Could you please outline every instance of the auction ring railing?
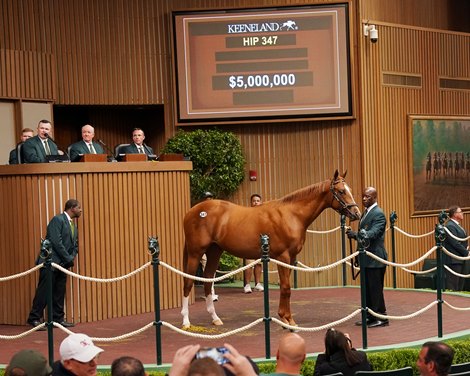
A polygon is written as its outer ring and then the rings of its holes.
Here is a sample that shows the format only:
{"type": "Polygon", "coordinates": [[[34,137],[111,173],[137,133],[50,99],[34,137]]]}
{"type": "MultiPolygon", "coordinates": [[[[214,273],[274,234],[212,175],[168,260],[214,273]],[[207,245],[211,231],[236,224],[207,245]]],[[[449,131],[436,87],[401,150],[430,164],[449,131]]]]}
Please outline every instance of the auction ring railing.
{"type": "MultiPolygon", "coordinates": [[[[118,277],[102,279],[80,275],[51,262],[50,242],[42,239],[41,250],[45,263],[34,267],[24,272],[5,277],[0,277],[1,282],[23,277],[44,267],[50,276],[54,267],[72,277],[98,283],[111,283],[131,277],[151,266],[153,270],[155,310],[155,320],[136,330],[114,337],[102,338],[89,336],[96,342],[114,342],[135,336],[153,327],[156,327],[156,365],[162,365],[161,327],[163,326],[179,334],[202,339],[219,339],[240,333],[264,322],[265,326],[265,346],[266,358],[270,359],[270,324],[274,323],[290,330],[312,332],[321,331],[348,321],[360,313],[362,317],[363,343],[363,349],[367,348],[367,335],[366,314],[368,313],[380,319],[399,320],[405,320],[418,316],[437,305],[438,337],[442,337],[442,305],[444,304],[451,309],[459,311],[470,311],[470,307],[456,307],[442,299],[443,281],[443,273],[444,269],[462,278],[470,278],[470,274],[463,274],[455,272],[442,263],[442,252],[450,257],[465,261],[470,260],[470,256],[465,257],[457,256],[448,251],[442,244],[446,236],[450,236],[459,241],[467,241],[470,237],[463,239],[456,237],[447,230],[440,219],[433,232],[421,235],[411,235],[399,229],[392,224],[391,229],[396,229],[407,236],[417,237],[428,236],[434,232],[436,245],[415,260],[408,263],[398,263],[385,260],[365,250],[364,239],[358,238],[359,251],[354,253],[328,265],[317,267],[310,267],[299,262],[300,266],[286,264],[280,261],[269,258],[269,238],[265,235],[261,236],[261,248],[263,256],[247,265],[218,277],[214,278],[206,278],[189,275],[160,260],[160,251],[157,237],[149,237],[149,244],[148,249],[153,261],[147,263],[127,274],[118,277]],[[365,273],[361,273],[361,307],[338,320],[315,327],[291,326],[274,317],[270,317],[269,308],[269,297],[268,270],[270,262],[291,269],[295,272],[319,272],[331,269],[342,265],[343,269],[353,258],[360,257],[362,266],[367,256],[394,268],[399,268],[406,272],[416,274],[424,274],[436,271],[438,275],[437,279],[436,300],[412,313],[402,316],[381,315],[368,308],[365,299],[365,273]],[[160,305],[159,266],[163,267],[182,276],[204,282],[216,282],[226,279],[259,263],[263,264],[263,275],[265,288],[264,295],[264,317],[259,318],[244,326],[222,334],[210,335],[192,332],[178,328],[171,324],[160,319],[160,305]],[[424,271],[415,271],[407,268],[422,262],[436,251],[437,267],[424,271]]],[[[58,323],[52,321],[52,286],[50,282],[47,303],[47,321],[38,326],[19,334],[10,336],[0,335],[0,340],[11,340],[25,337],[46,326],[48,333],[48,350],[50,364],[54,362],[53,335],[53,326],[69,334],[73,332],[58,323]]],[[[326,232],[332,232],[341,229],[344,238],[344,225],[326,232]]],[[[325,233],[316,230],[314,233],[325,233]]]]}

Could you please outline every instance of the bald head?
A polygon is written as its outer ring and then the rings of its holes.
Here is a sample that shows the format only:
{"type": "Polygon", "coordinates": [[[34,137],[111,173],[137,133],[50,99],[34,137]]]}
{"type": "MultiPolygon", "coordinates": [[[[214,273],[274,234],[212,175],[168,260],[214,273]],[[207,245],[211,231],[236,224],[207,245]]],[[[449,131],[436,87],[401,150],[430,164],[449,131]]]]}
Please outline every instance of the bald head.
{"type": "Polygon", "coordinates": [[[281,372],[288,373],[299,373],[302,364],[305,359],[306,353],[306,349],[305,340],[299,335],[295,333],[287,333],[280,339],[279,346],[277,354],[277,365],[276,372],[281,373],[281,372]]]}
{"type": "Polygon", "coordinates": [[[373,187],[366,187],[363,192],[362,199],[364,207],[368,208],[377,202],[377,192],[375,188],[373,187]]]}

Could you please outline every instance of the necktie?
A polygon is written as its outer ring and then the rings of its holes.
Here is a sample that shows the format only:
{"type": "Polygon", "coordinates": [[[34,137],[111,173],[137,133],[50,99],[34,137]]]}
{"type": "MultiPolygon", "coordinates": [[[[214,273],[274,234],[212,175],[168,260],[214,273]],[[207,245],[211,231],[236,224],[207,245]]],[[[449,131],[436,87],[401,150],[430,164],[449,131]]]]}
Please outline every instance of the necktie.
{"type": "Polygon", "coordinates": [[[44,146],[46,154],[47,155],[51,155],[51,152],[49,147],[48,142],[47,140],[44,140],[44,146]]]}
{"type": "Polygon", "coordinates": [[[368,212],[368,209],[366,209],[363,213],[361,217],[361,221],[364,219],[368,212]]]}
{"type": "Polygon", "coordinates": [[[143,154],[144,153],[143,148],[144,147],[140,146],[137,148],[139,149],[139,153],[143,154]]]}
{"type": "Polygon", "coordinates": [[[89,144],[90,153],[92,154],[96,154],[96,152],[94,148],[92,143],[89,144]]]}
{"type": "Polygon", "coordinates": [[[70,220],[70,226],[71,230],[72,238],[74,237],[74,225],[72,220],[70,220]]]}

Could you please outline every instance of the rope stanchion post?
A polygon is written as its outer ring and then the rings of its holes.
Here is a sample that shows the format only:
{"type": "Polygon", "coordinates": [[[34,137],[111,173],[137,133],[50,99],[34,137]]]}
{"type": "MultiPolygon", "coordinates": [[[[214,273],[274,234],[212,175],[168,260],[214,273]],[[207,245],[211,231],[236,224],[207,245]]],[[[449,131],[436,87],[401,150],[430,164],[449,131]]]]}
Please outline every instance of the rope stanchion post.
{"type": "Polygon", "coordinates": [[[368,345],[367,336],[367,313],[366,290],[366,275],[364,266],[366,263],[366,250],[369,240],[367,237],[367,233],[363,229],[358,232],[357,237],[358,244],[359,248],[359,260],[361,272],[360,273],[361,302],[361,309],[362,331],[363,345],[363,349],[367,349],[368,345]]]}
{"type": "Polygon", "coordinates": [[[52,254],[51,250],[52,244],[48,239],[41,239],[40,259],[42,257],[45,261],[43,267],[46,274],[46,287],[47,321],[46,325],[48,333],[48,353],[49,363],[52,368],[54,361],[54,351],[53,328],[53,295],[52,291],[53,287],[52,279],[53,275],[52,265],[52,254]]]}
{"type": "MultiPolygon", "coordinates": [[[[341,254],[342,259],[346,258],[346,217],[345,215],[341,215],[340,219],[341,233],[341,254]]],[[[347,281],[346,263],[342,263],[342,274],[343,286],[346,286],[347,282],[347,281]]]]}
{"type": "Polygon", "coordinates": [[[437,282],[436,286],[437,292],[437,302],[438,300],[437,309],[438,333],[438,337],[443,337],[442,318],[442,306],[443,302],[442,297],[442,289],[444,288],[443,284],[444,280],[443,275],[443,268],[442,243],[445,239],[446,235],[443,225],[439,219],[440,224],[436,224],[435,233],[435,237],[437,249],[436,251],[437,271],[437,282]]]}
{"type": "Polygon", "coordinates": [[[160,248],[157,236],[149,236],[148,241],[148,250],[152,257],[153,276],[154,282],[154,296],[155,316],[155,320],[154,324],[156,327],[156,353],[157,357],[156,361],[157,365],[162,365],[162,353],[161,342],[162,344],[161,331],[162,323],[160,317],[160,301],[159,278],[159,269],[160,259],[159,261],[160,248]]]}
{"type": "MultiPolygon", "coordinates": [[[[395,211],[392,211],[390,215],[390,222],[391,236],[392,256],[392,262],[396,264],[396,255],[395,234],[395,223],[398,218],[398,217],[395,211]]],[[[393,288],[396,289],[397,287],[397,270],[395,266],[393,266],[393,288]]]]}
{"type": "Polygon", "coordinates": [[[260,235],[260,239],[262,255],[261,257],[263,265],[264,302],[264,317],[263,319],[265,323],[265,355],[266,359],[270,359],[270,323],[271,321],[269,305],[269,275],[268,277],[269,253],[270,249],[269,244],[269,236],[265,234],[260,235]]]}

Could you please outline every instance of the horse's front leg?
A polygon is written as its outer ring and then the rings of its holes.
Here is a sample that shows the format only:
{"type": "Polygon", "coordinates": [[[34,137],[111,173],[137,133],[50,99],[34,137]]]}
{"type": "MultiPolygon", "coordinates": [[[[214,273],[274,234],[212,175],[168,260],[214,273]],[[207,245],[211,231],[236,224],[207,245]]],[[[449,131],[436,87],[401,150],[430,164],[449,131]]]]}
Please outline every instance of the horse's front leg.
{"type": "Polygon", "coordinates": [[[281,320],[287,324],[295,326],[296,324],[292,317],[290,305],[291,290],[290,283],[290,279],[291,269],[286,268],[278,265],[278,270],[280,285],[280,297],[278,314],[281,320]]]}

